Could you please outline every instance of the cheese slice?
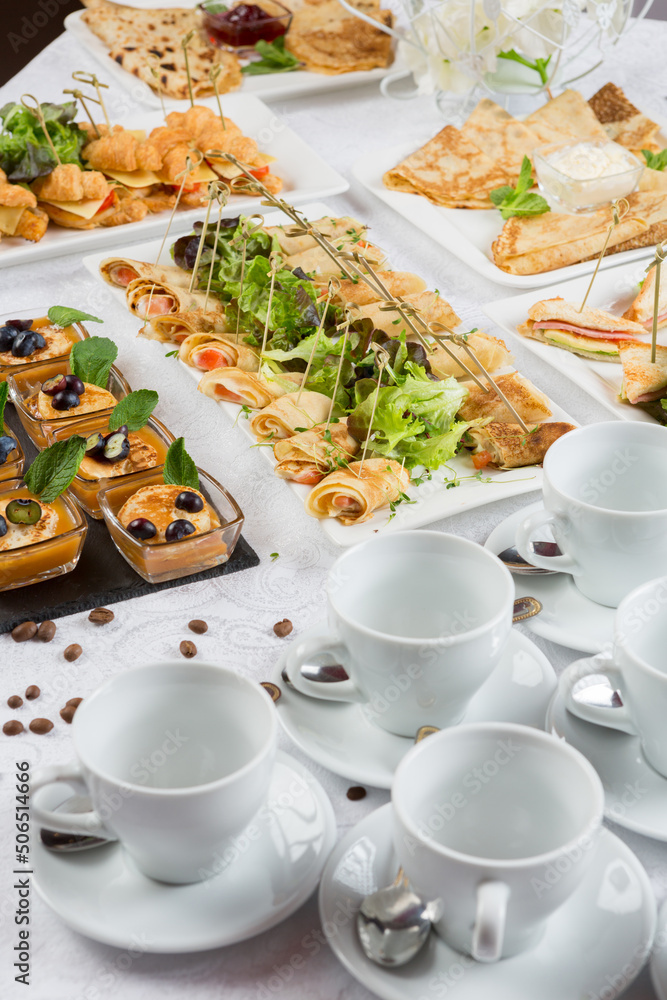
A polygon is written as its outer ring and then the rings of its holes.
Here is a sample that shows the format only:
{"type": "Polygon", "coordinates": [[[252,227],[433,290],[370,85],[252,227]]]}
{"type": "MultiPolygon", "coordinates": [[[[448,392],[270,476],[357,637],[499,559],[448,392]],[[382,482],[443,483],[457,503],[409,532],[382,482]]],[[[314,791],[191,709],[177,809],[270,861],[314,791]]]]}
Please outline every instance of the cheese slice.
{"type": "MultiPolygon", "coordinates": [[[[186,181],[186,188],[194,184],[207,182],[213,180],[218,179],[218,174],[213,171],[206,163],[202,163],[189,175],[186,181]]],[[[155,176],[155,182],[169,184],[175,187],[180,186],[181,180],[177,182],[173,180],[165,180],[158,172],[155,176]]]]}
{"type": "Polygon", "coordinates": [[[104,170],[104,175],[128,187],[135,188],[147,187],[156,183],[160,183],[157,176],[153,171],[145,170],[137,170],[130,172],[120,171],[104,170]]]}
{"type": "Polygon", "coordinates": [[[127,131],[137,139],[137,141],[141,142],[145,141],[146,137],[146,129],[129,129],[125,131],[127,131]]]}
{"type": "Polygon", "coordinates": [[[91,219],[97,212],[106,199],[106,197],[93,200],[86,200],[79,202],[58,201],[47,199],[40,199],[45,203],[50,204],[62,210],[87,220],[91,219]]]}
{"type": "Polygon", "coordinates": [[[22,215],[25,210],[25,206],[8,207],[4,206],[0,206],[0,232],[11,237],[15,233],[22,215]]]}

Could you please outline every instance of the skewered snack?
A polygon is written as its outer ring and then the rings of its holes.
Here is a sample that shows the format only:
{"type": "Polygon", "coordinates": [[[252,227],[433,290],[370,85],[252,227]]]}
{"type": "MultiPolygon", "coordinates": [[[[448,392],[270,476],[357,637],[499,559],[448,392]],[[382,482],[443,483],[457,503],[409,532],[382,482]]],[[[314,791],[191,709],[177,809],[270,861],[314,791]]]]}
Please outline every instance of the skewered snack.
{"type": "Polygon", "coordinates": [[[258,372],[260,365],[259,355],[256,349],[250,347],[243,343],[238,343],[231,339],[232,335],[228,333],[203,333],[188,335],[181,344],[179,351],[180,360],[192,367],[204,371],[208,371],[226,366],[238,368],[245,371],[258,372]]]}
{"type": "Polygon", "coordinates": [[[316,392],[304,391],[299,394],[295,392],[285,394],[265,407],[250,420],[250,430],[260,439],[288,438],[299,428],[311,428],[325,420],[331,408],[331,399],[327,396],[316,392]]]}
{"type": "Polygon", "coordinates": [[[276,440],[273,450],[277,463],[274,472],[281,478],[309,485],[315,485],[329,473],[348,464],[350,458],[357,454],[361,444],[348,432],[346,419],[334,423],[318,425],[287,438],[276,440]]]}
{"type": "Polygon", "coordinates": [[[332,472],[313,488],[305,503],[305,511],[313,517],[321,518],[336,517],[345,525],[359,523],[369,520],[375,510],[399,499],[400,494],[408,488],[410,480],[409,473],[397,462],[383,458],[371,458],[361,462],[353,462],[347,467],[332,472]]]}
{"type": "Polygon", "coordinates": [[[527,433],[520,425],[512,423],[491,422],[482,427],[470,428],[463,437],[464,444],[471,447],[475,468],[482,469],[490,465],[500,469],[510,469],[542,463],[549,447],[564,434],[575,429],[574,425],[563,422],[554,421],[537,424],[527,433]]]}

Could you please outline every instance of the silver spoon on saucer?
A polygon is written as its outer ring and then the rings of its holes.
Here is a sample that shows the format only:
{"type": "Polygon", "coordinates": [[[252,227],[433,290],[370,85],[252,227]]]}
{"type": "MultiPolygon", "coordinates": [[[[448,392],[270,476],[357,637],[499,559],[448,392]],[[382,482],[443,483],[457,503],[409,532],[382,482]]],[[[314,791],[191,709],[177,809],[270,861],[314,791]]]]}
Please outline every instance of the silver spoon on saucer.
{"type": "MultiPolygon", "coordinates": [[[[89,850],[110,843],[107,839],[89,835],[81,835],[54,831],[43,827],[40,831],[40,836],[42,843],[48,850],[59,853],[72,853],[89,850]]],[[[81,813],[90,812],[91,804],[89,797],[76,795],[69,798],[54,810],[56,812],[61,811],[71,813],[81,813]]]]}
{"type": "MultiPolygon", "coordinates": [[[[531,575],[549,575],[558,571],[550,570],[535,566],[525,560],[513,545],[496,554],[512,573],[531,575]]],[[[531,544],[536,554],[548,557],[558,556],[562,553],[556,542],[536,541],[531,544]]]]}

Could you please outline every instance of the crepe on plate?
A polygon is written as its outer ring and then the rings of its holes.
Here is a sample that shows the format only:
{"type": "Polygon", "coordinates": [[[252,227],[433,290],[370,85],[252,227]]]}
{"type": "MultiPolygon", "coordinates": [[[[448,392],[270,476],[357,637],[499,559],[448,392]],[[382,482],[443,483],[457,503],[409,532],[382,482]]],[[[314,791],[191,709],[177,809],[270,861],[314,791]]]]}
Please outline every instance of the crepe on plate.
{"type": "Polygon", "coordinates": [[[661,127],[637,109],[628,99],[622,90],[610,81],[589,99],[589,104],[610,139],[626,147],[641,157],[641,149],[647,149],[652,152],[659,152],[662,148],[655,138],[661,127]]]}
{"type": "Polygon", "coordinates": [[[644,328],[639,324],[587,306],[583,309],[558,297],[537,302],[529,309],[527,321],[517,327],[518,332],[522,335],[594,360],[619,362],[619,343],[630,341],[636,343],[637,337],[645,334],[644,328]]]}
{"type": "Polygon", "coordinates": [[[346,464],[359,451],[360,443],[347,431],[347,420],[341,420],[328,425],[321,424],[295,434],[288,438],[279,439],[275,442],[273,450],[277,463],[274,470],[275,474],[281,478],[309,485],[314,485],[321,481],[328,473],[346,464]]]}
{"type": "Polygon", "coordinates": [[[328,475],[312,489],[305,502],[305,510],[309,515],[319,518],[337,517],[344,526],[369,520],[375,510],[399,499],[401,493],[409,487],[410,480],[409,473],[397,462],[384,458],[368,458],[363,462],[353,462],[346,468],[338,469],[328,475]]]}
{"type": "Polygon", "coordinates": [[[101,277],[108,283],[115,287],[126,288],[134,280],[141,278],[167,286],[189,287],[191,277],[189,273],[178,267],[171,265],[155,265],[125,257],[109,257],[102,261],[99,267],[101,277]]]}
{"type": "Polygon", "coordinates": [[[257,350],[241,342],[236,342],[231,333],[196,333],[188,335],[181,343],[178,356],[180,360],[192,367],[204,371],[227,366],[255,372],[259,370],[260,364],[259,354],[257,350]]]}
{"type": "MultiPolygon", "coordinates": [[[[285,47],[304,64],[306,70],[328,75],[336,75],[388,66],[392,61],[392,36],[350,13],[335,0],[324,0],[313,2],[307,1],[295,11],[285,41],[285,47]]],[[[352,0],[354,6],[378,22],[389,27],[393,26],[393,16],[390,10],[381,10],[379,0],[352,0]]]]}
{"type": "MultiPolygon", "coordinates": [[[[463,347],[454,343],[445,341],[448,348],[433,343],[427,355],[432,373],[441,379],[451,376],[458,378],[469,378],[468,372],[464,369],[463,364],[470,371],[479,375],[482,369],[463,347]]],[[[492,373],[510,364],[513,357],[503,341],[482,332],[469,333],[466,342],[483,368],[492,373]]],[[[406,339],[413,341],[418,340],[413,334],[406,339]]]]}
{"type": "Polygon", "coordinates": [[[489,465],[501,469],[513,469],[542,463],[549,447],[564,434],[576,428],[573,424],[555,421],[541,423],[527,431],[517,423],[491,422],[482,427],[470,428],[465,434],[463,440],[466,447],[472,446],[472,452],[477,459],[474,463],[476,468],[480,469],[489,465]]]}
{"type": "Polygon", "coordinates": [[[268,378],[263,374],[245,371],[236,367],[223,367],[207,372],[198,383],[198,390],[211,398],[247,406],[252,409],[260,410],[267,406],[275,399],[298,388],[303,378],[303,373],[283,373],[277,378],[268,378]]]}
{"type": "MultiPolygon", "coordinates": [[[[547,397],[528,380],[517,372],[493,377],[497,386],[525,422],[535,424],[548,419],[551,415],[547,397]]],[[[504,423],[515,423],[516,417],[490,385],[484,384],[487,391],[471,381],[462,383],[469,393],[458,411],[457,419],[469,422],[477,419],[481,419],[504,423]]]]}
{"type": "Polygon", "coordinates": [[[322,393],[305,390],[301,392],[289,392],[272,402],[253,416],[250,422],[250,430],[260,440],[266,439],[287,438],[294,434],[298,428],[308,429],[322,423],[328,418],[333,401],[322,393]]]}

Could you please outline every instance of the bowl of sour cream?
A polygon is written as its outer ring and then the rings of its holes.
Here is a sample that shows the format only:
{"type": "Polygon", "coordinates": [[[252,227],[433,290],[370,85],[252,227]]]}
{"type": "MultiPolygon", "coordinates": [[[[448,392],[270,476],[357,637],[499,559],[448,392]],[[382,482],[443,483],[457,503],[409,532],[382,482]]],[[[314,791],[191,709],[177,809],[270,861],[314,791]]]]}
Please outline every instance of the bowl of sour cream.
{"type": "Polygon", "coordinates": [[[635,190],[645,167],[629,150],[615,142],[603,140],[581,140],[574,142],[544,146],[535,150],[533,160],[539,188],[552,207],[569,212],[581,212],[592,211],[629,194],[635,190]]]}

